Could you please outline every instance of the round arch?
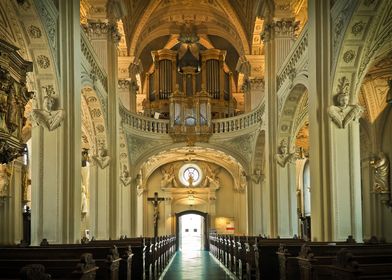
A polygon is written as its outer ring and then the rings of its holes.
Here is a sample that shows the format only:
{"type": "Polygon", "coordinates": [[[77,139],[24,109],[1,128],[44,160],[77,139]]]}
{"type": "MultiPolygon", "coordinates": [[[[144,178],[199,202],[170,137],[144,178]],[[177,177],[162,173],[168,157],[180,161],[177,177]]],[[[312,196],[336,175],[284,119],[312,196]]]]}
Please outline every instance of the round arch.
{"type": "Polygon", "coordinates": [[[87,123],[83,122],[82,126],[87,133],[88,131],[91,140],[93,148],[97,149],[99,144],[103,142],[107,146],[107,132],[105,120],[104,113],[102,106],[97,93],[93,88],[85,85],[82,89],[82,105],[83,106],[82,111],[86,118],[84,119],[87,123]]]}
{"type": "Polygon", "coordinates": [[[307,87],[303,84],[298,83],[292,88],[285,99],[281,109],[279,120],[279,128],[278,137],[279,141],[284,138],[288,139],[291,147],[294,143],[293,139],[298,131],[307,119],[308,111],[308,91],[307,87]]]}
{"type": "MultiPolygon", "coordinates": [[[[226,36],[228,40],[232,40],[235,36],[239,42],[233,42],[241,56],[244,54],[249,54],[250,50],[250,45],[248,42],[246,33],[238,17],[233,8],[230,4],[222,3],[225,1],[219,1],[218,5],[223,11],[223,21],[217,21],[213,24],[221,31],[221,35],[226,36]],[[228,33],[227,28],[231,29],[233,31],[228,33]],[[220,27],[220,26],[225,23],[225,27],[220,27]],[[226,35],[230,34],[230,36],[226,35]]],[[[151,20],[151,19],[157,17],[153,14],[159,12],[159,7],[161,3],[157,1],[152,1],[145,10],[139,21],[139,23],[135,29],[131,38],[130,43],[129,52],[131,56],[136,56],[139,52],[139,46],[143,45],[143,41],[148,37],[148,34],[144,34],[143,32],[154,30],[161,27],[166,24],[156,24],[149,29],[148,24],[151,20]]],[[[183,6],[178,8],[183,12],[183,6]]],[[[172,17],[176,17],[173,14],[172,17]]],[[[209,32],[211,32],[209,27],[209,32]]]]}
{"type": "Polygon", "coordinates": [[[203,231],[204,239],[204,248],[205,250],[209,250],[208,236],[209,223],[208,220],[208,213],[203,212],[195,210],[187,210],[177,213],[175,213],[176,219],[176,249],[178,252],[179,248],[179,221],[180,217],[185,216],[183,215],[193,214],[198,215],[204,218],[204,233],[203,231]]]}

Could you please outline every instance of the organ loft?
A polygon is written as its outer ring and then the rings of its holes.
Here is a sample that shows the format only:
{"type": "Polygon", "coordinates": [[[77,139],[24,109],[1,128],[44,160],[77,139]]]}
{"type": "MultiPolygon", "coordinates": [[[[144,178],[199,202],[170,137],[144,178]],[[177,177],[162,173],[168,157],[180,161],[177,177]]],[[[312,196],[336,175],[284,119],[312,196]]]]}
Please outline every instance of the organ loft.
{"type": "Polygon", "coordinates": [[[237,102],[232,93],[235,86],[232,73],[225,62],[227,51],[214,48],[208,48],[203,45],[195,31],[188,27],[184,32],[179,35],[178,41],[172,48],[155,50],[151,52],[153,63],[145,77],[143,92],[147,97],[143,102],[143,111],[146,116],[170,120],[170,127],[169,132],[176,141],[181,141],[192,136],[197,140],[207,140],[211,133],[211,120],[235,116],[240,111],[237,107],[237,102]]]}

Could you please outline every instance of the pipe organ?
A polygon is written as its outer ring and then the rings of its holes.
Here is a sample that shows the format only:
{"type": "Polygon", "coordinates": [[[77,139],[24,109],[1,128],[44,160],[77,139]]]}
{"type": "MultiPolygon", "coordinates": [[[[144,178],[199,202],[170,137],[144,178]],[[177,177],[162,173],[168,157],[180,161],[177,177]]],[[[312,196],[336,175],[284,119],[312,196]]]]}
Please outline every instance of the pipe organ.
{"type": "Polygon", "coordinates": [[[208,133],[211,119],[218,118],[222,118],[234,116],[236,106],[236,102],[232,95],[232,73],[225,69],[225,61],[226,51],[222,50],[214,49],[201,50],[198,57],[193,56],[190,51],[187,52],[180,57],[177,50],[162,49],[152,52],[153,64],[152,70],[146,74],[145,92],[147,97],[144,103],[144,113],[149,116],[153,116],[165,119],[170,119],[171,127],[172,131],[178,133],[208,133]]]}

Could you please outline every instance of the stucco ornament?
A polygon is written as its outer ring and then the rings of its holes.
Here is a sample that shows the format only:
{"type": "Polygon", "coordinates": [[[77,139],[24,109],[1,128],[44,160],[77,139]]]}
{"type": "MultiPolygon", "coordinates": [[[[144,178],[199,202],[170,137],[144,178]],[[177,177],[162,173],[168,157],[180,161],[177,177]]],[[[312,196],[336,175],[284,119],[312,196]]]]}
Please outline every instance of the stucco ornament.
{"type": "Polygon", "coordinates": [[[50,131],[52,131],[59,127],[64,119],[65,115],[65,111],[61,109],[53,110],[56,103],[56,99],[52,96],[55,94],[53,86],[49,85],[48,87],[42,87],[46,90],[46,94],[43,101],[42,109],[36,108],[32,110],[31,116],[32,120],[36,122],[37,124],[46,128],[50,131]]]}
{"type": "Polygon", "coordinates": [[[110,161],[110,157],[107,153],[107,151],[104,146],[104,143],[101,142],[98,147],[97,154],[98,155],[93,156],[93,160],[97,163],[100,168],[103,169],[107,167],[108,166],[110,161]]]}
{"type": "Polygon", "coordinates": [[[130,184],[132,177],[130,175],[126,165],[124,163],[123,167],[122,174],[121,172],[120,180],[124,186],[128,186],[130,184]]]}
{"type": "Polygon", "coordinates": [[[291,153],[289,152],[288,143],[286,139],[283,139],[281,142],[279,148],[278,146],[279,151],[280,152],[275,155],[276,162],[282,167],[285,167],[287,163],[292,163],[294,162],[296,158],[296,154],[295,153],[291,153]]]}
{"type": "Polygon", "coordinates": [[[347,88],[349,84],[346,78],[342,77],[339,81],[338,90],[338,94],[336,98],[338,104],[333,105],[328,108],[328,113],[333,122],[335,123],[338,128],[346,128],[348,124],[355,120],[358,120],[361,116],[364,110],[360,105],[349,105],[349,97],[347,93],[347,88]]]}

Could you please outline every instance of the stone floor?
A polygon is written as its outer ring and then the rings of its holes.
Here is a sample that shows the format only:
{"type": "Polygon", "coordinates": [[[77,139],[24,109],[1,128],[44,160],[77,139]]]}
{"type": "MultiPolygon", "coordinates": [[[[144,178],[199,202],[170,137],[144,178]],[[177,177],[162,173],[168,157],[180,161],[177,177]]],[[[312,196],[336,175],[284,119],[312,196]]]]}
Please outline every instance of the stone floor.
{"type": "Polygon", "coordinates": [[[178,251],[171,264],[168,268],[162,279],[166,280],[199,279],[234,279],[233,277],[226,273],[224,269],[220,265],[209,253],[208,251],[178,251]]]}

